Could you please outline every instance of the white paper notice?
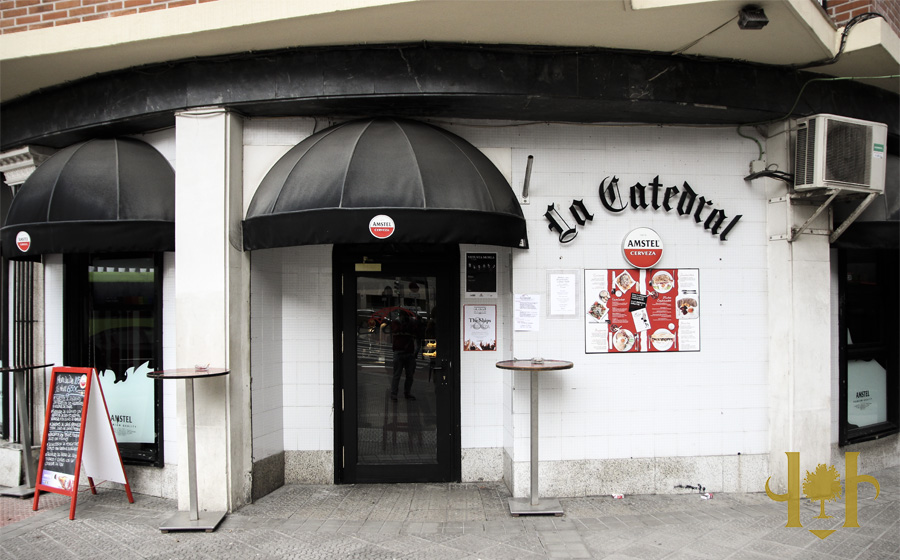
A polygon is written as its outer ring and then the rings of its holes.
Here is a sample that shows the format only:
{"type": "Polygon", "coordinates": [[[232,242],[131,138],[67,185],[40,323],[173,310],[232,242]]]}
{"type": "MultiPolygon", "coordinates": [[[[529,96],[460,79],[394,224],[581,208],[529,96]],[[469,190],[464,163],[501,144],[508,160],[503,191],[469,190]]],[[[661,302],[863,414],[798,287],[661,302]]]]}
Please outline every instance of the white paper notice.
{"type": "Polygon", "coordinates": [[[539,330],[540,295],[534,294],[515,294],[514,305],[514,331],[534,332],[539,330]]]}
{"type": "Polygon", "coordinates": [[[550,315],[574,316],[578,315],[576,285],[576,275],[573,273],[549,273],[550,295],[550,315]]]}

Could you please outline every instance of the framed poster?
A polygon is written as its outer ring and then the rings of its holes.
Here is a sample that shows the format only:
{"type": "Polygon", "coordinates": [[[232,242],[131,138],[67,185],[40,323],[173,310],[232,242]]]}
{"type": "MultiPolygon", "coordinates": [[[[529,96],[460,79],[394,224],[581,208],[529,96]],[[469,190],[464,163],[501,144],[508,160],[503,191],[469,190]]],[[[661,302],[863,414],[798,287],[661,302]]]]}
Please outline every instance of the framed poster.
{"type": "Polygon", "coordinates": [[[497,343],[496,314],[497,305],[464,305],[464,351],[496,351],[497,343]]]}
{"type": "Polygon", "coordinates": [[[700,351],[700,320],[699,269],[605,269],[589,270],[584,270],[585,319],[585,353],[624,353],[700,351]]]}
{"type": "Polygon", "coordinates": [[[497,253],[466,253],[465,298],[480,298],[497,299],[497,253]]]}

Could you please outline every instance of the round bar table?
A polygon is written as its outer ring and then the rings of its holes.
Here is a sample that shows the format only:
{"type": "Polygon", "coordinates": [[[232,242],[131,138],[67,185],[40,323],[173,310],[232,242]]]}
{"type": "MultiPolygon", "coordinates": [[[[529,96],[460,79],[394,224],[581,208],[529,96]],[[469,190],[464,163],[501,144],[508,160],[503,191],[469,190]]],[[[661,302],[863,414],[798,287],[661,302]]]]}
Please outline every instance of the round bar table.
{"type": "Polygon", "coordinates": [[[530,498],[508,498],[510,512],[513,516],[528,515],[562,515],[563,511],[558,500],[551,498],[546,498],[542,501],[539,497],[539,481],[538,474],[539,466],[538,447],[539,433],[538,425],[539,411],[538,398],[539,392],[538,375],[543,372],[568,369],[573,368],[573,363],[568,361],[554,360],[520,360],[515,359],[497,362],[496,368],[530,372],[530,449],[531,453],[530,462],[530,498]]]}
{"type": "Polygon", "coordinates": [[[213,532],[225,516],[227,512],[200,512],[198,507],[197,494],[197,477],[195,449],[195,431],[193,385],[195,379],[202,379],[221,376],[229,374],[229,370],[221,368],[179,368],[148,373],[146,376],[157,379],[183,379],[185,383],[185,409],[186,421],[189,511],[180,511],[160,526],[160,531],[166,533],[173,531],[202,531],[213,532]]]}
{"type": "Polygon", "coordinates": [[[13,366],[0,368],[0,373],[13,372],[20,430],[22,434],[22,460],[25,473],[25,484],[4,490],[0,495],[23,498],[34,496],[37,472],[37,466],[32,455],[33,438],[32,433],[32,428],[29,418],[26,393],[25,372],[46,368],[55,365],[51,364],[13,366]]]}

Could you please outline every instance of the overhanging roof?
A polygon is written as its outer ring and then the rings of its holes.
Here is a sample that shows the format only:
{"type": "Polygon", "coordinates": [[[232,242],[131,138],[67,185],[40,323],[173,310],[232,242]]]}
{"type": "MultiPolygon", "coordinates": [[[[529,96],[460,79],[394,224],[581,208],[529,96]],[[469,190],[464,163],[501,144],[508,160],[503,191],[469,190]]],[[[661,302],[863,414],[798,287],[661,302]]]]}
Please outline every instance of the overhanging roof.
{"type": "MultiPolygon", "coordinates": [[[[775,2],[746,2],[711,0],[625,0],[617,1],[571,0],[508,1],[454,0],[419,1],[399,0],[342,0],[330,2],[218,0],[184,7],[0,35],[0,97],[4,102],[34,91],[101,73],[174,60],[298,47],[428,42],[494,44],[515,44],[620,49],[681,54],[775,65],[793,65],[831,58],[836,54],[841,34],[816,0],[786,0],[775,2]],[[747,3],[763,5],[771,23],[761,30],[739,30],[737,22],[738,10],[747,3]]],[[[896,74],[897,54],[887,42],[878,50],[886,55],[885,63],[861,73],[855,62],[871,64],[872,57],[847,57],[835,71],[837,76],[896,74]]],[[[879,80],[876,85],[897,93],[897,81],[879,80]]],[[[852,40],[867,35],[869,31],[860,27],[850,34],[852,40]]]]}
{"type": "Polygon", "coordinates": [[[244,246],[247,250],[312,244],[365,243],[477,243],[524,248],[528,246],[525,220],[516,198],[504,176],[483,153],[463,139],[443,129],[418,121],[390,118],[374,118],[347,122],[319,132],[302,141],[281,158],[266,175],[251,202],[243,226],[244,246]],[[382,239],[370,233],[370,222],[379,215],[386,215],[393,221],[394,229],[390,237],[382,239]]]}
{"type": "Polygon", "coordinates": [[[0,231],[3,255],[12,259],[27,259],[50,253],[96,253],[146,251],[171,251],[175,249],[174,230],[174,171],[165,158],[149,144],[132,139],[120,138],[92,140],[70,146],[56,153],[39,166],[21,187],[13,200],[4,226],[0,231]],[[17,236],[24,231],[29,241],[18,246],[17,236]]]}

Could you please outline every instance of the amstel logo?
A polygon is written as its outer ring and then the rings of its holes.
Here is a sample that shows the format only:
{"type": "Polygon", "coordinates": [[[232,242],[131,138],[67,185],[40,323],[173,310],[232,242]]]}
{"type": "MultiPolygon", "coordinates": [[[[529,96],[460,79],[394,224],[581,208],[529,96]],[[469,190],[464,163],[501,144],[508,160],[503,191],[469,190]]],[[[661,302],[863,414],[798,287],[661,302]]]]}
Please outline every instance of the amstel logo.
{"type": "Polygon", "coordinates": [[[31,239],[29,234],[24,231],[19,231],[16,236],[16,245],[21,252],[26,252],[30,249],[31,243],[31,239]]]}
{"type": "Polygon", "coordinates": [[[378,215],[370,220],[369,227],[370,234],[379,239],[385,239],[391,236],[395,230],[395,225],[393,219],[386,215],[378,215]]]}
{"type": "Polygon", "coordinates": [[[653,229],[642,227],[633,230],[627,234],[623,241],[623,254],[626,261],[633,266],[641,269],[652,268],[660,261],[663,253],[663,246],[662,239],[653,229]]]}

